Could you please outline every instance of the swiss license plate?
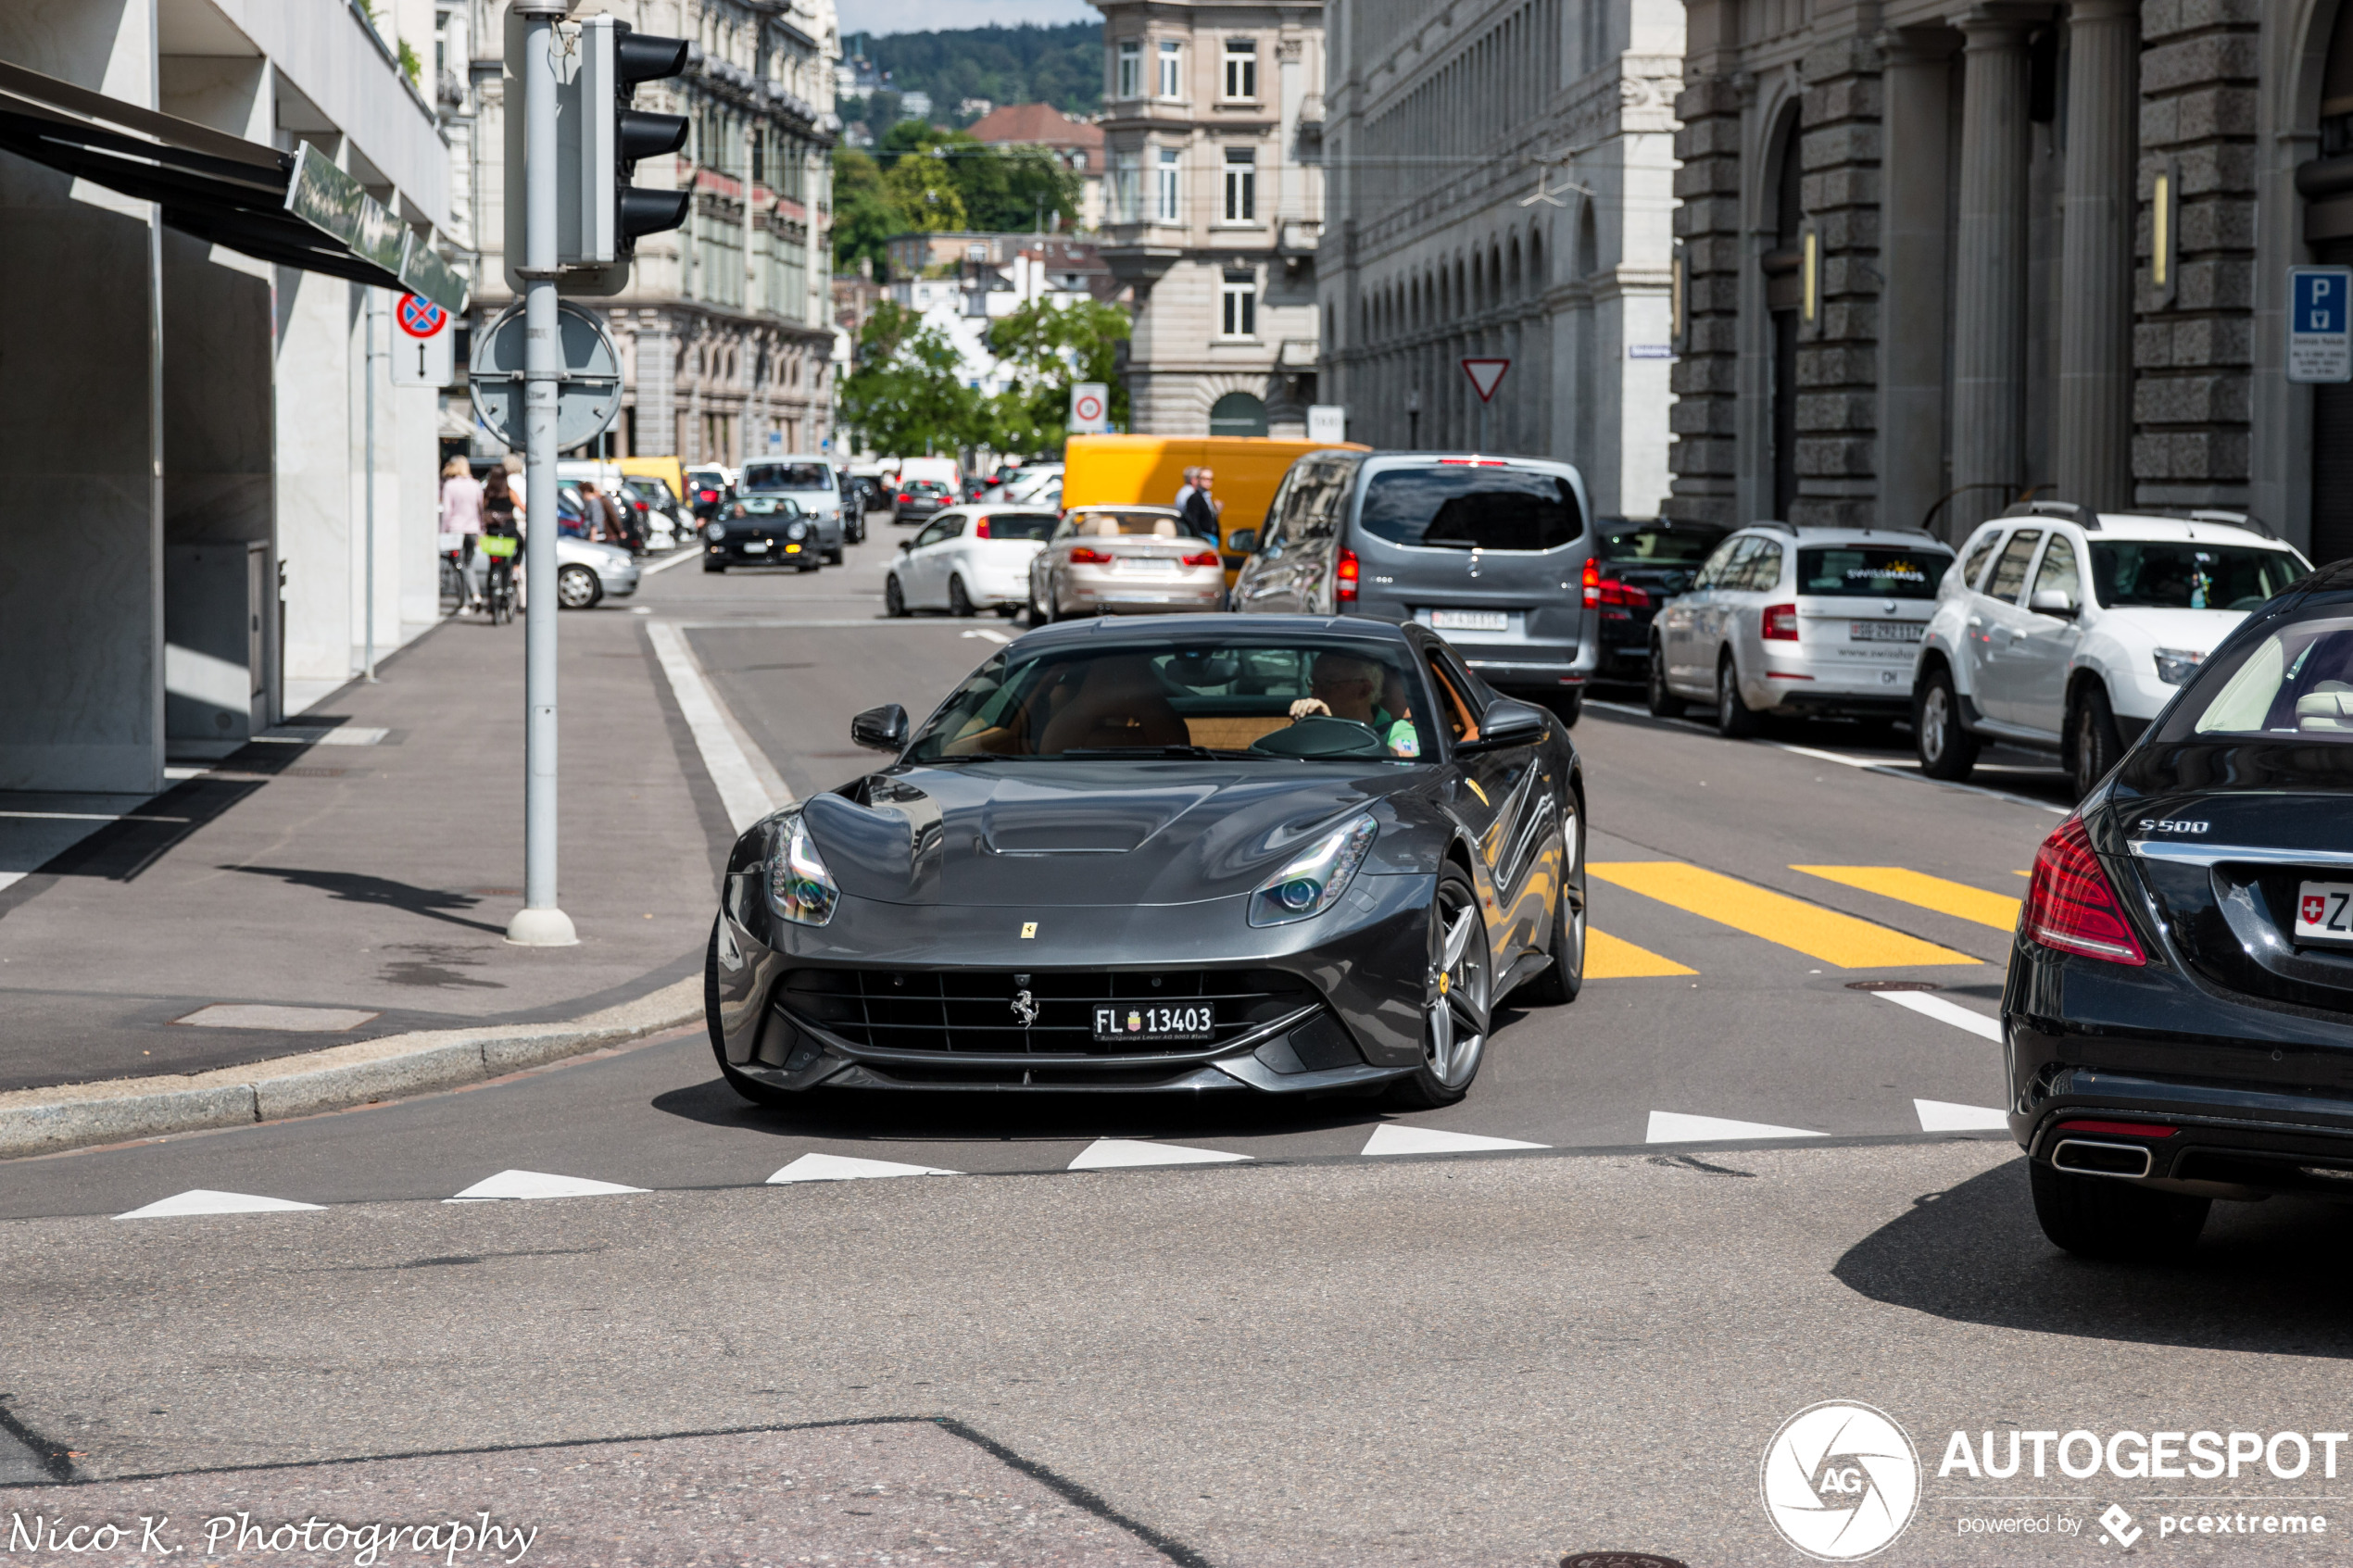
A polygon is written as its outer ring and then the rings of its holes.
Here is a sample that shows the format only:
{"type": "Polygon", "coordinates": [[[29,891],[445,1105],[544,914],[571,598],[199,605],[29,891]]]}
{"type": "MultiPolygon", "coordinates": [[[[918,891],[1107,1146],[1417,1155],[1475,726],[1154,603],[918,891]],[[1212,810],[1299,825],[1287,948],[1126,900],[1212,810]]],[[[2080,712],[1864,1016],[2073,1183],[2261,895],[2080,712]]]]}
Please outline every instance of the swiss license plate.
{"type": "Polygon", "coordinates": [[[1139,1002],[1097,1005],[1093,1010],[1093,1035],[1097,1041],[1205,1041],[1214,1037],[1214,1013],[1213,1004],[1206,1002],[1159,1004],[1139,1002]]]}
{"type": "Polygon", "coordinates": [[[2298,942],[2353,943],[2353,884],[2309,881],[2300,883],[2294,935],[2298,942]]]}
{"type": "Polygon", "coordinates": [[[755,539],[746,541],[743,546],[747,553],[760,553],[766,552],[770,547],[770,541],[755,539]]]}
{"type": "Polygon", "coordinates": [[[1439,631],[1486,632],[1506,632],[1509,627],[1508,612],[1499,611],[1434,609],[1430,613],[1430,627],[1439,631]]]}
{"type": "Polygon", "coordinates": [[[1855,621],[1850,622],[1850,641],[1917,643],[1922,639],[1925,622],[1913,621],[1855,621]]]}

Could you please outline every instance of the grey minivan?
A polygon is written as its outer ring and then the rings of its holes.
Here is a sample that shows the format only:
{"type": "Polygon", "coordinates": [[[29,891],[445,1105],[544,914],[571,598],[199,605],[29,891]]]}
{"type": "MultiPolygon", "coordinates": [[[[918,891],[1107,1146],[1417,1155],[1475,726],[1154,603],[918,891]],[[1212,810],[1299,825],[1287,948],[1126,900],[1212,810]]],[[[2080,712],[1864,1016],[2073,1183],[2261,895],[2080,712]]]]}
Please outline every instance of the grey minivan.
{"type": "Polygon", "coordinates": [[[1598,659],[1598,621],[1586,570],[1595,544],[1581,477],[1567,464],[1542,459],[1456,454],[1318,451],[1298,458],[1283,478],[1256,538],[1239,532],[1229,543],[1252,553],[1234,587],[1234,609],[1244,612],[1350,614],[1425,625],[1439,633],[1489,684],[1538,696],[1572,722],[1598,659]]]}

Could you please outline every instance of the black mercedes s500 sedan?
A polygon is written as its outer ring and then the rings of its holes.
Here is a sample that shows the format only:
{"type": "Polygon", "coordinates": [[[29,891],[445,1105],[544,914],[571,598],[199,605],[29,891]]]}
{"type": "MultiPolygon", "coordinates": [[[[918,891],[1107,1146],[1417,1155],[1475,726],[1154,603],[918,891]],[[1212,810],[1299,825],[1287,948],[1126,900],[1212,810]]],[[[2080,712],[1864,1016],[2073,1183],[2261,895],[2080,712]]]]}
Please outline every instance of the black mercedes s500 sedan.
{"type": "Polygon", "coordinates": [[[2254,612],[2208,659],[2116,769],[2043,846],[2033,868],[2002,1002],[2014,1133],[2028,1154],[2037,1217],[2053,1242],[2083,1255],[2151,1258],[2181,1250],[2196,1239],[2214,1199],[2251,1199],[2288,1191],[2353,1198],[2353,561],[2314,573],[2254,612]]]}
{"type": "Polygon", "coordinates": [[[989,658],[919,727],[896,705],[860,715],[853,738],[890,756],[887,765],[755,823],[734,847],[706,964],[710,1032],[724,1078],[748,1099],[774,1103],[822,1089],[1264,1094],[1378,1089],[1410,1106],[1460,1099],[1478,1071],[1498,1003],[1517,987],[1540,1000],[1569,1002],[1581,985],[1586,932],[1583,784],[1568,732],[1545,709],[1495,694],[1426,629],[1363,620],[1214,614],[1063,624],[1033,632],[989,658]]]}

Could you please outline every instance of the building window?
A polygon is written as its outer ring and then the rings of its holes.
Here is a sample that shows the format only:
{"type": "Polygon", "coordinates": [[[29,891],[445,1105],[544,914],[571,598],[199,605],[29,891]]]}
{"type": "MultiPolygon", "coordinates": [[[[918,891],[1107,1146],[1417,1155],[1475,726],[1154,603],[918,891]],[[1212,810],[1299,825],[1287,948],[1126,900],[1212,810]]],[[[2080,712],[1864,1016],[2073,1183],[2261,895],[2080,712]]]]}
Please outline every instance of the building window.
{"type": "Polygon", "coordinates": [[[1229,147],[1225,154],[1224,184],[1224,220],[1229,223],[1252,223],[1255,221],[1255,154],[1253,149],[1229,147]]]}
{"type": "Polygon", "coordinates": [[[1157,151],[1155,217],[1158,222],[1174,224],[1180,221],[1180,152],[1175,148],[1162,148],[1157,151]]]}
{"type": "Polygon", "coordinates": [[[1159,44],[1157,94],[1160,98],[1173,100],[1182,98],[1181,44],[1174,40],[1164,40],[1159,44]]]}
{"type": "Polygon", "coordinates": [[[1112,221],[1131,223],[1140,221],[1140,158],[1138,153],[1131,151],[1115,152],[1112,157],[1110,203],[1112,221]]]}
{"type": "Polygon", "coordinates": [[[1258,288],[1254,274],[1248,271],[1229,271],[1225,274],[1221,285],[1220,335],[1228,338],[1255,337],[1258,288]]]}
{"type": "Polygon", "coordinates": [[[1139,40],[1121,41],[1117,45],[1114,97],[1123,100],[1132,100],[1141,96],[1142,46],[1139,40]]]}
{"type": "Polygon", "coordinates": [[[1237,37],[1225,42],[1223,95],[1227,100],[1255,100],[1257,96],[1257,53],[1255,40],[1237,37]]]}

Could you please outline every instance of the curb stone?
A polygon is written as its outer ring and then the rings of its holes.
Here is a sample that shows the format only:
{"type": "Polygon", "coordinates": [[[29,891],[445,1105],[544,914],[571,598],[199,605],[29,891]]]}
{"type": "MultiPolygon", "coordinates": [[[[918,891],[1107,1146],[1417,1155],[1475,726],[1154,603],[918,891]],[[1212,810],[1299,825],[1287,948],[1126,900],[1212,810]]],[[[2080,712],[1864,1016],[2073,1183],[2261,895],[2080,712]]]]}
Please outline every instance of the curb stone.
{"type": "Polygon", "coordinates": [[[327,1111],[482,1081],[697,1022],[704,1014],[703,979],[698,973],[623,1004],[568,1022],[489,1026],[397,1035],[189,1075],[157,1076],[0,1093],[0,1160],[150,1136],[254,1123],[327,1111]]]}

